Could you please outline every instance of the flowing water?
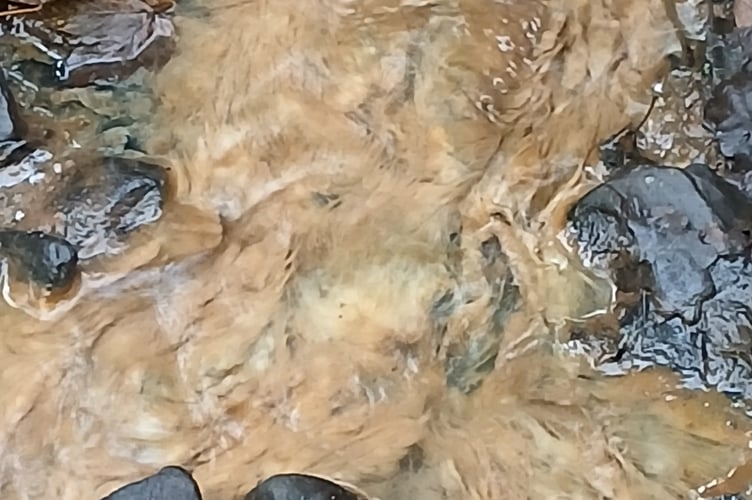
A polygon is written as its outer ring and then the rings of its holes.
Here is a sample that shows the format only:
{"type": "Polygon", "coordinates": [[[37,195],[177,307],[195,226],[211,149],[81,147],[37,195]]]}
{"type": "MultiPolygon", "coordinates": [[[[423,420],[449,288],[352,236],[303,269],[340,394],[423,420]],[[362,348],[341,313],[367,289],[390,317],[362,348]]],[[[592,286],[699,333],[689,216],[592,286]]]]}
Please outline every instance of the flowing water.
{"type": "Polygon", "coordinates": [[[693,161],[717,164],[710,135],[702,128],[702,77],[689,66],[671,70],[668,55],[681,54],[693,34],[692,18],[705,4],[656,0],[214,0],[178,2],[77,2],[83,21],[58,21],[73,50],[50,30],[59,0],[31,13],[6,16],[1,60],[27,130],[4,136],[0,182],[0,249],[3,253],[3,301],[0,316],[0,499],[95,499],[172,463],[191,470],[207,500],[240,499],[261,479],[280,472],[309,472],[352,484],[381,500],[666,499],[742,494],[752,476],[751,424],[743,398],[728,398],[709,383],[691,385],[682,370],[658,361],[606,373],[599,357],[610,341],[587,343],[583,330],[618,337],[620,319],[612,312],[623,293],[564,237],[573,205],[605,177],[598,145],[623,130],[641,125],[636,145],[645,158],[683,168],[693,161]],[[164,45],[138,64],[132,63],[155,39],[164,45]],[[134,14],[108,24],[112,10],[134,14]],[[117,79],[102,82],[103,67],[117,79]],[[107,55],[93,50],[106,39],[107,55]]]}

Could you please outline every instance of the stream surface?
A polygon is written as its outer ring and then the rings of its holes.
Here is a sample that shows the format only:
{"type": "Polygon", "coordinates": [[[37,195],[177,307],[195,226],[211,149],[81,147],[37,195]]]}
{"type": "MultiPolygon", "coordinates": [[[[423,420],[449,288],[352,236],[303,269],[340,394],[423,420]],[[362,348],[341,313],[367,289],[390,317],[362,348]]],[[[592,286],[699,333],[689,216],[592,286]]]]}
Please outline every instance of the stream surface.
{"type": "Polygon", "coordinates": [[[0,0],[0,497],[4,500],[304,500],[747,499],[752,487],[752,65],[752,8],[742,3],[662,0],[360,0],[274,0],[0,0]]]}

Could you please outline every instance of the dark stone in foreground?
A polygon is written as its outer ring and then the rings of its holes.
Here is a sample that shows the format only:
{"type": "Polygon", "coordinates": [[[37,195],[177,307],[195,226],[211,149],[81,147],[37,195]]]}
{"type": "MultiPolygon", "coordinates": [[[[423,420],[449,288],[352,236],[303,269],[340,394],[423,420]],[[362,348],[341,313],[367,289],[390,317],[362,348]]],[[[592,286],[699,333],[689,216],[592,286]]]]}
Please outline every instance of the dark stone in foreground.
{"type": "Polygon", "coordinates": [[[679,373],[686,386],[693,388],[713,387],[730,395],[747,399],[752,397],[752,262],[750,258],[750,222],[752,218],[752,205],[739,189],[702,165],[693,165],[684,170],[667,167],[642,166],[622,174],[597,187],[579,201],[570,213],[570,229],[585,264],[609,272],[623,294],[616,310],[621,324],[618,340],[613,344],[598,331],[581,333],[580,341],[610,355],[602,366],[613,374],[658,365],[668,367],[679,373]]]}
{"type": "Polygon", "coordinates": [[[271,477],[263,481],[245,496],[245,500],[363,500],[360,496],[353,493],[332,482],[317,477],[299,474],[279,474],[271,477]]]}
{"type": "Polygon", "coordinates": [[[106,496],[101,500],[202,500],[200,489],[190,473],[179,467],[168,466],[151,476],[123,487],[106,496]]]}
{"type": "Polygon", "coordinates": [[[70,286],[77,273],[78,256],[75,249],[72,245],[62,238],[38,231],[30,232],[11,230],[1,230],[0,235],[0,256],[7,259],[10,264],[10,272],[20,279],[30,281],[44,288],[52,290],[59,289],[64,289],[70,286]]]}

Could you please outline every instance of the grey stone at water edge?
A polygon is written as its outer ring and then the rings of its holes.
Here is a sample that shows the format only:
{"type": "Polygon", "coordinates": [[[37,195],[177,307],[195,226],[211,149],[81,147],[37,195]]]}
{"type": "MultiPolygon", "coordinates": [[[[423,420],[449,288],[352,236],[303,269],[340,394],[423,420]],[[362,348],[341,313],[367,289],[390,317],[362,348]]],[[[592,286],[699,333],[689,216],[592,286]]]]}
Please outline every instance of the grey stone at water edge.
{"type": "Polygon", "coordinates": [[[113,492],[101,500],[201,500],[201,494],[198,486],[190,473],[179,467],[170,466],[162,469],[157,473],[144,479],[127,485],[113,492]]]}

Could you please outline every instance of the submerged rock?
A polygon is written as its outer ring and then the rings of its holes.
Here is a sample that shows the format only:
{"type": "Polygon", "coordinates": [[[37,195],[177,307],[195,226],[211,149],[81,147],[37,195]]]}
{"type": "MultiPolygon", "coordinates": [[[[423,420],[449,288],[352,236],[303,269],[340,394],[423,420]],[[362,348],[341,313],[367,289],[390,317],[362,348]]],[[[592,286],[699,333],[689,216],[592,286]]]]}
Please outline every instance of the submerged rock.
{"type": "Polygon", "coordinates": [[[52,158],[52,154],[46,150],[26,141],[0,141],[0,188],[7,188],[15,186],[27,180],[39,172],[44,163],[52,158]]]}
{"type": "Polygon", "coordinates": [[[19,113],[18,107],[5,79],[5,77],[2,69],[0,69],[0,141],[16,140],[21,139],[25,129],[24,124],[19,113]]]}
{"type": "Polygon", "coordinates": [[[65,161],[65,165],[52,161],[53,155],[47,151],[22,142],[17,142],[6,150],[0,145],[0,224],[8,228],[27,231],[40,230],[56,234],[64,238],[76,248],[81,259],[87,259],[120,250],[128,243],[130,233],[159,219],[162,215],[167,177],[166,171],[159,166],[135,159],[111,158],[85,154],[75,160],[65,161]]]}
{"type": "MultiPolygon", "coordinates": [[[[602,368],[621,373],[629,369],[660,365],[678,371],[687,387],[700,388],[715,387],[721,391],[746,398],[752,397],[752,266],[749,257],[752,204],[739,189],[702,165],[695,164],[684,170],[668,167],[642,166],[622,174],[595,188],[578,202],[570,214],[570,230],[584,263],[610,274],[622,294],[618,309],[620,316],[620,335],[602,368]]],[[[596,333],[583,341],[599,345],[599,350],[609,350],[609,341],[596,333]]]]}
{"type": "Polygon", "coordinates": [[[201,500],[202,496],[199,487],[189,472],[179,467],[172,466],[162,468],[158,473],[123,487],[106,496],[101,500],[201,500]]]}
{"type": "Polygon", "coordinates": [[[464,281],[455,282],[455,288],[446,291],[436,298],[431,309],[431,317],[434,323],[435,337],[446,348],[444,368],[446,384],[465,393],[470,393],[478,388],[487,374],[494,369],[508,319],[522,304],[522,296],[507,257],[498,238],[494,235],[483,241],[462,238],[461,230],[450,234],[447,249],[456,276],[462,275],[462,263],[457,257],[473,255],[481,264],[476,274],[464,276],[464,281]],[[477,301],[487,301],[493,313],[489,320],[478,329],[469,328],[466,335],[449,339],[445,337],[449,322],[465,305],[477,301]],[[465,288],[469,280],[473,281],[476,295],[470,294],[465,288]]]}
{"type": "Polygon", "coordinates": [[[271,477],[261,482],[245,496],[245,500],[366,500],[362,495],[352,492],[333,482],[318,477],[300,474],[279,474],[271,477]]]}
{"type": "Polygon", "coordinates": [[[103,253],[123,236],[144,225],[154,222],[161,217],[167,176],[161,167],[137,160],[121,158],[105,158],[86,168],[78,168],[65,180],[62,188],[56,195],[53,204],[63,216],[63,236],[78,248],[82,258],[88,258],[103,253]]]}
{"type": "Polygon", "coordinates": [[[41,287],[49,290],[64,289],[69,287],[77,274],[77,266],[78,258],[75,248],[65,240],[56,236],[37,231],[30,232],[10,230],[1,230],[0,235],[0,256],[8,260],[10,264],[10,272],[14,274],[16,278],[26,281],[30,281],[41,287]]]}

